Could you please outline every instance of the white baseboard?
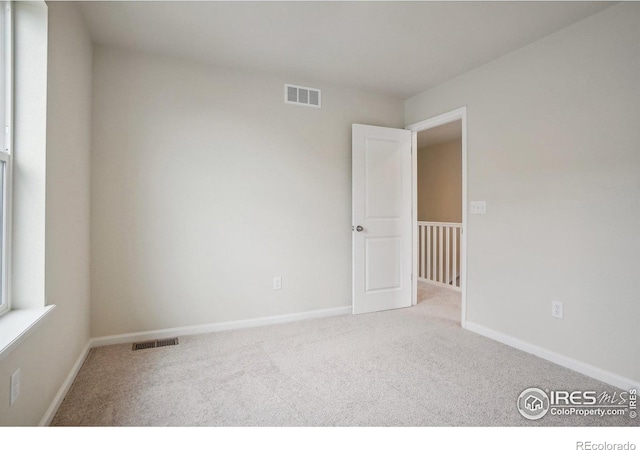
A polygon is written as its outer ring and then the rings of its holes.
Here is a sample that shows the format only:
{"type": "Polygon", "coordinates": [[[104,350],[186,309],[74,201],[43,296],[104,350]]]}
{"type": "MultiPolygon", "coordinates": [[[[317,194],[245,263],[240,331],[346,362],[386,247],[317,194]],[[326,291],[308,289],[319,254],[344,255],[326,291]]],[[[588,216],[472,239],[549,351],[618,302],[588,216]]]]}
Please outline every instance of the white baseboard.
{"type": "Polygon", "coordinates": [[[521,340],[516,338],[471,322],[467,321],[465,328],[468,330],[522,351],[526,352],[600,381],[624,390],[636,389],[640,388],[640,382],[613,373],[552,351],[521,340]]]}
{"type": "Polygon", "coordinates": [[[266,317],[251,319],[190,326],[115,335],[98,337],[91,339],[91,347],[97,347],[117,344],[130,343],[139,340],[150,340],[181,336],[207,333],[228,330],[254,327],[292,322],[309,319],[351,314],[352,310],[351,306],[341,307],[275,316],[266,317]]]}
{"type": "Polygon", "coordinates": [[[75,379],[87,356],[91,348],[91,340],[89,340],[83,349],[53,400],[40,422],[38,426],[49,426],[75,379]]]}

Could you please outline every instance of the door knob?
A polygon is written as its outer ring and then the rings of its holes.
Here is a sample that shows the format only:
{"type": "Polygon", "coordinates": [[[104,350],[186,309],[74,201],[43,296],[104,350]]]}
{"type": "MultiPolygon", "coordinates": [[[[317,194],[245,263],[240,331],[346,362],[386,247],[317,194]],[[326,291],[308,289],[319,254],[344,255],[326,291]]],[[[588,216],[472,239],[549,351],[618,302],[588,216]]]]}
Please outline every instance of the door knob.
{"type": "Polygon", "coordinates": [[[357,233],[358,232],[361,232],[365,229],[361,226],[359,224],[356,228],[357,233]]]}

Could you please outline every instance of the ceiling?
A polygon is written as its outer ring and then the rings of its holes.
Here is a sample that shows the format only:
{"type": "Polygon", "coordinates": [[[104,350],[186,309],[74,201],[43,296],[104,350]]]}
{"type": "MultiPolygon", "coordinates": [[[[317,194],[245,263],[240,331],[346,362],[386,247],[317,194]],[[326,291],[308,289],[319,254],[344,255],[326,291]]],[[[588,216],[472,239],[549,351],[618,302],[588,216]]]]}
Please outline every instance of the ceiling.
{"type": "Polygon", "coordinates": [[[418,132],[417,135],[417,146],[418,150],[431,146],[448,142],[462,138],[462,120],[457,120],[433,128],[418,132]]]}
{"type": "Polygon", "coordinates": [[[611,6],[611,2],[389,2],[247,2],[198,1],[194,2],[149,1],[140,2],[118,1],[80,2],[92,39],[97,43],[122,48],[176,56],[230,68],[284,75],[293,83],[314,81],[371,90],[403,98],[407,98],[528,44],[611,6]]]}

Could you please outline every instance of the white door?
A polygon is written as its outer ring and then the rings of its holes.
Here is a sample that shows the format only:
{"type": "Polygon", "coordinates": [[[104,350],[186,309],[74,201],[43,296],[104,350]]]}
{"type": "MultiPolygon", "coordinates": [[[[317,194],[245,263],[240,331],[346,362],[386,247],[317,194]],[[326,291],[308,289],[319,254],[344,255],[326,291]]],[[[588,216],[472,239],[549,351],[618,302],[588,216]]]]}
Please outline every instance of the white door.
{"type": "Polygon", "coordinates": [[[353,313],[357,314],[411,306],[412,281],[411,276],[412,266],[411,181],[411,131],[405,130],[353,124],[352,129],[352,176],[353,240],[353,313]]]}

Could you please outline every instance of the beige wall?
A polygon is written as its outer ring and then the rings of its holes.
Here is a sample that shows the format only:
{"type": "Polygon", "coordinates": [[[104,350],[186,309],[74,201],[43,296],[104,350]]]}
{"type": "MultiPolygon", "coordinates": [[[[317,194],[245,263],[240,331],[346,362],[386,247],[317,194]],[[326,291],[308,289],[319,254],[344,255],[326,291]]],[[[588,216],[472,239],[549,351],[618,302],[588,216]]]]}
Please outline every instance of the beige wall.
{"type": "Polygon", "coordinates": [[[424,221],[447,222],[462,223],[462,162],[461,139],[454,141],[438,144],[418,149],[417,161],[418,167],[418,221],[424,221]]]}
{"type": "Polygon", "coordinates": [[[57,305],[51,316],[0,363],[0,379],[3,387],[0,391],[0,425],[35,425],[39,423],[90,337],[89,328],[89,231],[90,118],[92,49],[81,15],[74,4],[49,3],[48,86],[47,102],[46,171],[45,288],[47,303],[57,305]],[[9,377],[17,368],[21,368],[21,393],[16,403],[9,408],[9,377]]]}
{"type": "Polygon", "coordinates": [[[640,381],[640,329],[637,324],[640,313],[640,154],[638,148],[640,129],[636,121],[640,115],[640,59],[638,55],[640,3],[621,3],[537,42],[405,101],[405,122],[411,124],[466,105],[468,116],[468,200],[487,200],[487,215],[468,215],[468,321],[633,380],[640,381]],[[551,315],[551,300],[564,301],[564,320],[553,319],[551,315]]]}
{"type": "Polygon", "coordinates": [[[92,179],[92,335],[99,336],[254,318],[346,306],[351,304],[351,123],[402,127],[403,103],[398,99],[291,78],[271,77],[219,69],[182,60],[96,46],[94,56],[94,99],[92,179]],[[283,102],[284,82],[322,87],[322,109],[288,105],[283,102]],[[273,276],[282,276],[282,290],[272,290],[273,276]]]}

